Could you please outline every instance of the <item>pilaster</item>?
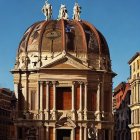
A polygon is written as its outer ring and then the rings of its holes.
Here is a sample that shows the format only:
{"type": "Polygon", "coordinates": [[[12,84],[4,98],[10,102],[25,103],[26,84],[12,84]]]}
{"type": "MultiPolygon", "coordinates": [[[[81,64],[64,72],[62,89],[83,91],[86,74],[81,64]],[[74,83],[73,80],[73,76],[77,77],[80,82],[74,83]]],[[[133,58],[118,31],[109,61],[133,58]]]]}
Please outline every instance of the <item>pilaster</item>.
{"type": "Polygon", "coordinates": [[[46,119],[49,120],[49,81],[46,81],[46,110],[47,116],[46,114],[46,119]]]}
{"type": "Polygon", "coordinates": [[[87,83],[84,83],[84,88],[85,86],[84,90],[85,88],[85,98],[83,99],[85,99],[84,103],[85,101],[84,112],[84,120],[87,120],[87,83]]]}
{"type": "Polygon", "coordinates": [[[40,109],[40,116],[41,118],[39,119],[43,119],[43,83],[44,82],[40,81],[40,87],[39,85],[40,89],[40,99],[39,97],[40,101],[39,103],[40,109]]]}
{"type": "Polygon", "coordinates": [[[100,107],[101,109],[100,105],[101,97],[100,92],[101,94],[101,83],[99,81],[97,91],[97,103],[96,107],[97,115],[97,120],[100,121],[101,119],[101,112],[100,107]]]}
{"type": "Polygon", "coordinates": [[[72,82],[72,110],[71,110],[73,114],[73,115],[72,119],[75,120],[75,82],[72,82]]]}
{"type": "Polygon", "coordinates": [[[53,91],[54,95],[53,98],[54,96],[53,101],[53,110],[54,120],[56,120],[56,83],[58,82],[54,81],[53,82],[53,91]]]}
{"type": "Polygon", "coordinates": [[[80,120],[82,120],[82,90],[83,82],[82,81],[78,82],[80,83],[80,103],[79,107],[80,105],[79,111],[78,111],[80,116],[79,117],[80,120]]]}

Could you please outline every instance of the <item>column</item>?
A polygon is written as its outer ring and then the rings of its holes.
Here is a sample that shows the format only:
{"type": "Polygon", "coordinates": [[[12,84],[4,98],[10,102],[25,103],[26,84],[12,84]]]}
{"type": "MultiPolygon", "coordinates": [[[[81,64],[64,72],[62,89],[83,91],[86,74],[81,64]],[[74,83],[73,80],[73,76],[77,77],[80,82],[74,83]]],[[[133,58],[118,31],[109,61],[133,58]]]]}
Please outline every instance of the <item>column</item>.
{"type": "Polygon", "coordinates": [[[39,98],[40,90],[39,92],[40,88],[39,81],[37,84],[37,93],[35,94],[36,98],[35,96],[36,102],[35,107],[37,111],[38,111],[40,107],[39,106],[39,98]]]}
{"type": "Polygon", "coordinates": [[[73,82],[72,85],[72,111],[75,111],[75,82],[73,82]]]}
{"type": "Polygon", "coordinates": [[[113,138],[112,134],[112,130],[111,129],[107,130],[109,131],[109,140],[112,140],[113,138]]]}
{"type": "Polygon", "coordinates": [[[27,112],[28,108],[28,104],[29,102],[28,98],[29,100],[28,95],[28,74],[26,72],[25,83],[24,93],[25,91],[24,98],[25,109],[27,112]]]}
{"type": "Polygon", "coordinates": [[[87,120],[87,83],[84,84],[85,90],[85,100],[84,103],[85,101],[84,112],[84,119],[87,120]]]}
{"type": "Polygon", "coordinates": [[[40,102],[39,103],[40,117],[38,118],[43,119],[43,81],[40,81],[40,87],[39,85],[40,89],[40,96],[39,94],[40,98],[39,96],[40,102]]]}
{"type": "Polygon", "coordinates": [[[83,82],[80,82],[80,106],[79,110],[80,116],[80,120],[82,120],[82,86],[83,82]]]}
{"type": "MultiPolygon", "coordinates": [[[[14,88],[16,99],[19,99],[19,87],[18,83],[14,83],[14,88]]],[[[15,113],[18,113],[19,102],[17,102],[18,104],[17,103],[15,113]]]]}
{"type": "Polygon", "coordinates": [[[57,132],[56,133],[56,128],[54,126],[53,131],[54,136],[53,134],[53,136],[54,140],[56,140],[57,132]]]}
{"type": "Polygon", "coordinates": [[[56,120],[56,81],[53,81],[53,98],[54,96],[53,101],[53,110],[54,116],[54,120],[56,120]]]}
{"type": "Polygon", "coordinates": [[[75,140],[75,128],[73,128],[71,134],[71,140],[75,140]]]}
{"type": "Polygon", "coordinates": [[[140,82],[138,82],[138,101],[140,104],[140,82]]]}
{"type": "Polygon", "coordinates": [[[133,133],[131,131],[131,140],[133,140],[133,133]]]}
{"type": "Polygon", "coordinates": [[[137,131],[137,140],[140,140],[139,133],[139,131],[137,131]]]}
{"type": "Polygon", "coordinates": [[[139,117],[138,113],[138,109],[136,109],[136,124],[138,124],[138,117],[139,117]]]}
{"type": "Polygon", "coordinates": [[[46,126],[46,140],[49,140],[49,126],[46,126]]]}
{"type": "Polygon", "coordinates": [[[133,83],[132,87],[133,91],[132,95],[133,97],[133,105],[135,102],[135,84],[133,83]]]}
{"type": "Polygon", "coordinates": [[[82,126],[80,126],[80,140],[82,140],[82,132],[83,134],[82,130],[82,126]]]}
{"type": "Polygon", "coordinates": [[[97,94],[97,107],[96,105],[97,109],[96,108],[97,112],[97,119],[99,122],[101,118],[100,111],[100,98],[101,100],[100,96],[101,88],[101,83],[99,81],[98,85],[97,94]]]}
{"type": "Polygon", "coordinates": [[[48,121],[49,117],[49,81],[46,81],[46,110],[47,114],[46,118],[48,121]]]}
{"type": "Polygon", "coordinates": [[[18,83],[14,83],[14,86],[15,96],[18,100],[18,83]]]}
{"type": "Polygon", "coordinates": [[[87,127],[88,126],[84,127],[84,140],[87,140],[87,127]]]}
{"type": "Polygon", "coordinates": [[[75,120],[75,82],[72,82],[72,110],[71,110],[73,114],[73,120],[75,120]]]}
{"type": "Polygon", "coordinates": [[[134,124],[136,124],[136,108],[134,111],[134,124]]]}
{"type": "Polygon", "coordinates": [[[40,111],[43,111],[43,83],[44,82],[40,81],[40,111]]]}
{"type": "Polygon", "coordinates": [[[132,110],[132,123],[134,126],[134,110],[132,110]]]}
{"type": "MultiPolygon", "coordinates": [[[[100,88],[101,92],[100,90],[101,102],[100,100],[101,104],[101,110],[103,114],[104,108],[104,83],[105,85],[104,80],[104,74],[102,77],[102,82],[100,84],[100,88]]],[[[109,92],[112,92],[112,83],[107,83],[110,84],[110,88],[111,87],[109,92]]],[[[111,105],[112,107],[112,102],[111,105]]],[[[109,93],[108,92],[108,94],[109,94],[109,93]]],[[[112,108],[111,109],[112,111],[112,108]]]]}
{"type": "Polygon", "coordinates": [[[138,104],[139,95],[138,86],[139,86],[137,81],[136,83],[136,101],[138,104]]]}
{"type": "Polygon", "coordinates": [[[136,103],[136,83],[134,83],[134,103],[136,103]]]}
{"type": "Polygon", "coordinates": [[[80,109],[78,110],[82,111],[82,86],[83,82],[80,82],[80,109]]]}
{"type": "MultiPolygon", "coordinates": [[[[134,104],[133,103],[133,87],[132,89],[131,87],[131,91],[130,100],[130,105],[134,104]]],[[[132,83],[131,86],[132,87],[132,83]]]]}
{"type": "Polygon", "coordinates": [[[139,109],[139,125],[140,123],[140,107],[139,109]]]}

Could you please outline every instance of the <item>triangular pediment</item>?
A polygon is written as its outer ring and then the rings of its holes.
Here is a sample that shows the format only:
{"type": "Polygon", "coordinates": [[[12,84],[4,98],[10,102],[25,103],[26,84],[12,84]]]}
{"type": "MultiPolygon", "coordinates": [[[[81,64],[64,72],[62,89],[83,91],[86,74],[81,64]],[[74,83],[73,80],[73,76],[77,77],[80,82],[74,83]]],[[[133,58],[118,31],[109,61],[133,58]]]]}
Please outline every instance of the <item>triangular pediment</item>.
{"type": "Polygon", "coordinates": [[[53,59],[50,61],[45,65],[40,68],[47,69],[88,69],[88,68],[85,64],[84,65],[82,61],[76,58],[76,59],[69,56],[65,55],[66,56],[58,57],[58,60],[57,58],[53,59]]]}

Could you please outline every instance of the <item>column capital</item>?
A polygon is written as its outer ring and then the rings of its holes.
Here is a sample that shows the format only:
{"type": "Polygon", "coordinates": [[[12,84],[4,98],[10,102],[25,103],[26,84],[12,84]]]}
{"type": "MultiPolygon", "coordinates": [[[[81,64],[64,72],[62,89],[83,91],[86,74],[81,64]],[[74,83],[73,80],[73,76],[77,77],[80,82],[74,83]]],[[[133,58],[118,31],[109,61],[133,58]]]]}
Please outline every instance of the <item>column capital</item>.
{"type": "Polygon", "coordinates": [[[72,81],[72,85],[76,85],[76,81],[72,81]]]}
{"type": "Polygon", "coordinates": [[[39,84],[43,84],[43,81],[38,81],[39,84]]]}
{"type": "Polygon", "coordinates": [[[45,81],[46,85],[49,85],[50,83],[50,81],[45,81]]]}
{"type": "Polygon", "coordinates": [[[83,83],[86,87],[88,84],[88,82],[83,82],[83,83]]]}
{"type": "Polygon", "coordinates": [[[81,86],[84,82],[82,81],[78,81],[78,82],[81,86]]]}
{"type": "Polygon", "coordinates": [[[58,81],[52,81],[53,86],[54,85],[58,84],[58,81]]]}

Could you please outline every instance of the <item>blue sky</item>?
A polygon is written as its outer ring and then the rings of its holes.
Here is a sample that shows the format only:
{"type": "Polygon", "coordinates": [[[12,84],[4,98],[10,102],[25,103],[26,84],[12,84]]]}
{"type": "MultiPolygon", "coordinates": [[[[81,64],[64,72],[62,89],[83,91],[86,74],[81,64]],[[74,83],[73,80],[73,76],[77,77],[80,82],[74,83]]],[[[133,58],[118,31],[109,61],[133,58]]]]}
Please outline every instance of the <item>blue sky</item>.
{"type": "MultiPolygon", "coordinates": [[[[98,29],[102,32],[106,39],[108,43],[110,51],[112,62],[112,70],[118,74],[114,80],[114,87],[122,81],[126,81],[129,76],[129,67],[127,63],[130,58],[138,51],[140,51],[140,0],[106,0],[108,1],[102,0],[78,0],[78,2],[82,7],[81,19],[88,21],[94,25],[98,29]]],[[[19,43],[25,30],[31,25],[35,22],[39,21],[44,19],[44,15],[41,13],[41,9],[44,4],[45,0],[0,0],[0,87],[4,87],[9,88],[13,90],[13,80],[12,75],[9,71],[13,68],[15,61],[16,54],[19,43]]],[[[56,19],[58,15],[59,8],[61,3],[66,4],[68,11],[69,17],[72,18],[72,11],[75,0],[49,0],[53,7],[53,18],[56,19]]]]}

